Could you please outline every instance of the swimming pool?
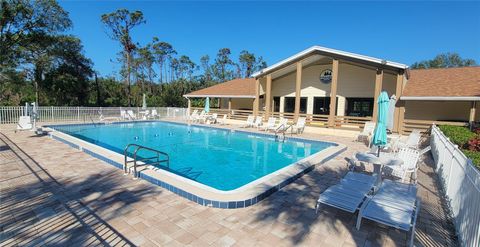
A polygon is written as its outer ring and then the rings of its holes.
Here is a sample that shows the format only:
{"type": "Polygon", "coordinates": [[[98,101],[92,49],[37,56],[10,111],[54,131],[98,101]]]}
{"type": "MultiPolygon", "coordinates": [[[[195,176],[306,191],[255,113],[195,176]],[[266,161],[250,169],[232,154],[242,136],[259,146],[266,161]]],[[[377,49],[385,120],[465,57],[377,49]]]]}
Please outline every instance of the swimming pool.
{"type": "Polygon", "coordinates": [[[333,143],[290,138],[283,142],[275,141],[274,136],[240,131],[159,121],[152,121],[148,122],[137,122],[105,124],[58,125],[49,127],[78,139],[122,155],[126,145],[133,143],[152,148],[167,153],[170,158],[169,168],[163,165],[155,165],[158,171],[170,173],[211,188],[216,191],[223,192],[231,192],[254,183],[279,171],[328,149],[338,148],[338,144],[333,143]]]}

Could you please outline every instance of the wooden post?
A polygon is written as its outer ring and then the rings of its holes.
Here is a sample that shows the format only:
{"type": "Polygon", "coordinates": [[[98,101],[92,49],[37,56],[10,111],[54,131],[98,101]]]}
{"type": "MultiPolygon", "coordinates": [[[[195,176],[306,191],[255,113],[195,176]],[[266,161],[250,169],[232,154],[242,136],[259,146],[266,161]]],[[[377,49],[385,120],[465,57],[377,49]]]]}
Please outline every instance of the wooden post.
{"type": "Polygon", "coordinates": [[[265,103],[265,117],[267,120],[270,116],[271,108],[271,90],[272,78],[270,73],[268,76],[267,74],[266,86],[265,103]]]}
{"type": "Polygon", "coordinates": [[[232,99],[230,98],[228,98],[228,117],[230,120],[232,109],[232,99]]]}
{"type": "Polygon", "coordinates": [[[377,69],[375,81],[374,100],[373,116],[372,119],[375,122],[377,120],[378,110],[378,106],[377,102],[379,95],[380,94],[382,90],[383,78],[383,70],[381,69],[377,69]]]}
{"type": "Polygon", "coordinates": [[[258,116],[259,107],[260,103],[260,80],[258,77],[255,81],[255,98],[253,104],[253,113],[255,117],[258,116]]]}
{"type": "Polygon", "coordinates": [[[476,107],[476,101],[472,101],[470,112],[469,121],[469,125],[471,130],[473,129],[474,121],[475,123],[476,107]]]}
{"type": "Polygon", "coordinates": [[[401,106],[400,108],[401,103],[399,103],[401,95],[403,94],[403,87],[404,75],[403,73],[401,74],[397,74],[396,87],[395,96],[396,94],[397,99],[397,103],[395,107],[394,115],[393,132],[400,133],[402,123],[399,122],[400,114],[402,112],[403,115],[404,113],[405,112],[400,110],[401,106]]]}
{"type": "Polygon", "coordinates": [[[339,66],[339,62],[337,59],[333,59],[332,68],[332,78],[331,87],[329,112],[328,125],[329,127],[333,127],[335,126],[336,106],[336,98],[337,92],[338,78],[339,66]]]}
{"type": "Polygon", "coordinates": [[[405,101],[398,101],[397,104],[399,109],[398,126],[398,132],[401,136],[403,133],[404,120],[405,112],[405,101]]]}
{"type": "Polygon", "coordinates": [[[295,100],[294,117],[294,121],[296,122],[299,116],[300,109],[301,95],[302,74],[302,64],[301,62],[297,62],[296,67],[296,75],[295,100]]]}

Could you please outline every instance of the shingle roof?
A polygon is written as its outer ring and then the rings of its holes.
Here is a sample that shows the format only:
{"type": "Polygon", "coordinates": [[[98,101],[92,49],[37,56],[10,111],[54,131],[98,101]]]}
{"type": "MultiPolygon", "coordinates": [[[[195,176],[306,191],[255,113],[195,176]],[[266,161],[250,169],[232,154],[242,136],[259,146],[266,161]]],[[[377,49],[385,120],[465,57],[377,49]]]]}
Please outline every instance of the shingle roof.
{"type": "Polygon", "coordinates": [[[183,96],[188,97],[216,97],[220,98],[224,97],[239,98],[255,98],[255,79],[251,78],[244,78],[240,79],[236,79],[222,83],[206,88],[189,93],[183,96]]]}
{"type": "Polygon", "coordinates": [[[462,67],[460,68],[421,69],[411,70],[410,73],[410,77],[405,87],[402,97],[480,97],[480,67],[462,67]]]}

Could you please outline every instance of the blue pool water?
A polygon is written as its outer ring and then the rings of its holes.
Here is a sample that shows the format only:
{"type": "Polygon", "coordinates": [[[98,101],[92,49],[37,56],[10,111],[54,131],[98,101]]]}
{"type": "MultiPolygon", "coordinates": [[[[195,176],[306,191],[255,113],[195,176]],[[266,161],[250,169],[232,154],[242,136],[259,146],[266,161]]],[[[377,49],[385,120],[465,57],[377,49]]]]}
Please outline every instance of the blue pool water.
{"type": "MultiPolygon", "coordinates": [[[[152,122],[120,123],[105,125],[72,125],[50,126],[55,129],[78,138],[119,153],[123,155],[123,150],[127,144],[134,143],[153,148],[168,153],[170,157],[170,171],[214,188],[225,191],[236,189],[246,184],[280,169],[335,144],[323,142],[288,140],[284,143],[275,141],[273,137],[259,135],[238,131],[233,131],[206,127],[190,126],[181,124],[156,121],[152,122]]],[[[159,168],[167,169],[161,165],[159,168]]]]}

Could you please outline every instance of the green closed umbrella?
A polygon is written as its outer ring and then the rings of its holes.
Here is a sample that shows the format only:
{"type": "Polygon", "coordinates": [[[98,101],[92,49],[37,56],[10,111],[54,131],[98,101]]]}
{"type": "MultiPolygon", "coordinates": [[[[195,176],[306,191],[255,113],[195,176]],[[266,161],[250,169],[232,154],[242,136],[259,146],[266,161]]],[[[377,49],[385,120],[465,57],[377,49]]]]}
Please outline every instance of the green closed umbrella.
{"type": "Polygon", "coordinates": [[[386,125],[388,120],[389,102],[390,98],[389,100],[388,94],[384,91],[382,91],[379,96],[378,100],[377,101],[378,107],[378,111],[376,127],[374,134],[373,140],[373,144],[377,146],[378,146],[378,156],[380,152],[380,147],[386,146],[387,142],[387,136],[386,125]]]}
{"type": "Polygon", "coordinates": [[[207,97],[205,101],[205,105],[204,109],[206,113],[208,113],[210,109],[209,102],[209,97],[207,97]]]}

